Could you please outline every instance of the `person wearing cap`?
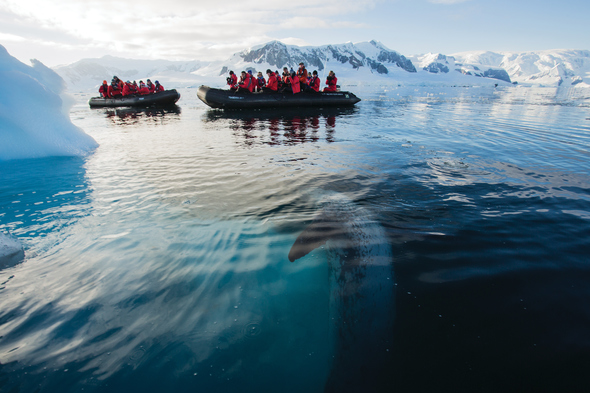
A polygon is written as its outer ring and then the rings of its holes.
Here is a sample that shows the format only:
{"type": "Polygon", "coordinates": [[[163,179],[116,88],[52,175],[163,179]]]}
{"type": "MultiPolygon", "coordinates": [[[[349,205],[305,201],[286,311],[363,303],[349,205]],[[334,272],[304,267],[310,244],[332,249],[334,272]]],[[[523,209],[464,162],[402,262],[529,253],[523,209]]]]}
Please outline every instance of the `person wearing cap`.
{"type": "Polygon", "coordinates": [[[106,80],[103,80],[103,82],[99,89],[99,92],[103,98],[108,98],[110,97],[108,91],[109,85],[108,85],[106,80]]]}
{"type": "Polygon", "coordinates": [[[146,95],[151,93],[150,90],[142,80],[140,80],[139,85],[138,93],[141,95],[146,95]]]}
{"type": "Polygon", "coordinates": [[[314,70],[312,74],[312,76],[309,82],[309,91],[318,92],[320,88],[321,82],[318,76],[318,74],[316,70],[314,70]]]}
{"type": "Polygon", "coordinates": [[[322,90],[325,92],[336,92],[337,90],[337,77],[336,77],[334,72],[333,71],[329,71],[329,75],[327,76],[326,85],[329,85],[322,90]]]}
{"type": "Polygon", "coordinates": [[[152,83],[150,79],[147,79],[146,85],[148,88],[150,93],[154,93],[155,89],[155,85],[152,83]]]}
{"type": "Polygon", "coordinates": [[[237,90],[238,79],[235,73],[231,70],[230,69],[229,74],[230,76],[226,79],[227,83],[230,87],[230,90],[237,90]]]}
{"type": "Polygon", "coordinates": [[[297,77],[299,78],[301,90],[304,91],[307,85],[307,81],[308,73],[303,62],[299,62],[299,67],[297,73],[297,77]]]}
{"type": "Polygon", "coordinates": [[[262,87],[262,91],[265,93],[276,93],[278,90],[278,83],[277,79],[276,74],[269,69],[268,70],[267,68],[266,73],[268,77],[268,81],[265,86],[262,87]]]}
{"type": "Polygon", "coordinates": [[[119,97],[122,95],[122,90],[118,81],[118,80],[113,79],[111,83],[108,87],[108,96],[112,98],[119,97]]]}
{"type": "Polygon", "coordinates": [[[165,90],[163,86],[160,84],[158,80],[156,80],[155,83],[155,93],[157,93],[165,90]]]}

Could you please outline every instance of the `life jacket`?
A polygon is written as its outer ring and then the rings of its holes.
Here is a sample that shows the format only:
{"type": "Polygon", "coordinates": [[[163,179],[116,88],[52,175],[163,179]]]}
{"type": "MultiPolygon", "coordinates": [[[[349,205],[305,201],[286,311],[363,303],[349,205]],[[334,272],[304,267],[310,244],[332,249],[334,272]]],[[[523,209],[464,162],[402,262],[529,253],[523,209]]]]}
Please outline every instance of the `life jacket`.
{"type": "Polygon", "coordinates": [[[299,81],[302,83],[307,84],[307,78],[308,74],[306,69],[304,68],[297,70],[297,76],[299,77],[299,81]]]}
{"type": "Polygon", "coordinates": [[[314,91],[319,92],[321,82],[320,81],[319,77],[315,76],[314,76],[310,79],[309,84],[309,85],[314,91]]]}
{"type": "Polygon", "coordinates": [[[153,93],[155,90],[155,85],[153,83],[149,83],[146,85],[149,89],[150,93],[153,93]]]}
{"type": "Polygon", "coordinates": [[[229,78],[231,79],[229,80],[228,80],[227,84],[231,86],[231,87],[235,87],[237,85],[238,79],[235,73],[233,74],[231,74],[229,78]]]}
{"type": "Polygon", "coordinates": [[[326,85],[327,83],[328,87],[324,88],[324,91],[329,92],[336,92],[337,90],[337,77],[335,76],[331,79],[328,78],[326,81],[326,85]]]}
{"type": "Polygon", "coordinates": [[[108,89],[109,85],[105,84],[102,84],[99,89],[99,93],[101,93],[102,97],[107,98],[109,97],[108,89]]]}
{"type": "Polygon", "coordinates": [[[259,87],[262,87],[266,85],[266,82],[263,76],[257,78],[257,82],[259,87]]]}

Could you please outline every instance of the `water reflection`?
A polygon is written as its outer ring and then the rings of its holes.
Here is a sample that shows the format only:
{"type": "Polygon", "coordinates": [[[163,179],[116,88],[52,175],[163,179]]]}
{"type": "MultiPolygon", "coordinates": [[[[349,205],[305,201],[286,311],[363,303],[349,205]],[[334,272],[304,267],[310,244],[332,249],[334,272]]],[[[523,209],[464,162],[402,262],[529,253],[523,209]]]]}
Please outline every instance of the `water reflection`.
{"type": "Polygon", "coordinates": [[[273,109],[254,111],[231,111],[209,110],[203,118],[204,124],[222,124],[233,130],[235,135],[246,145],[260,144],[279,145],[290,145],[308,142],[316,142],[323,139],[328,142],[333,142],[337,119],[351,116],[358,112],[358,108],[307,108],[273,109]]]}
{"type": "Polygon", "coordinates": [[[148,108],[113,108],[103,109],[106,116],[109,119],[115,124],[119,125],[126,124],[136,124],[144,121],[148,119],[156,122],[160,121],[164,118],[179,118],[182,109],[177,105],[171,105],[173,106],[148,108]]]}

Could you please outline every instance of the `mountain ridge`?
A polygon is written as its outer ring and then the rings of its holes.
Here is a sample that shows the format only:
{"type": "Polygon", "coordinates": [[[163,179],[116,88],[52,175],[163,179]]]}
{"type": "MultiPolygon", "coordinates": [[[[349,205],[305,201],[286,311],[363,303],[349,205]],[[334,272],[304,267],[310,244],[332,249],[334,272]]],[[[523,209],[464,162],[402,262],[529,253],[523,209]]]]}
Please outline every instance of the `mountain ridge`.
{"type": "Polygon", "coordinates": [[[405,84],[470,85],[504,83],[544,86],[569,86],[590,87],[590,50],[554,50],[519,52],[470,51],[452,54],[432,53],[410,56],[405,56],[374,40],[357,43],[334,44],[319,46],[303,46],[287,45],[277,39],[233,54],[226,60],[209,62],[196,60],[184,61],[126,59],[108,56],[97,59],[83,59],[74,63],[53,68],[66,82],[70,90],[89,90],[115,75],[125,80],[161,79],[166,86],[183,87],[206,83],[222,87],[226,78],[219,78],[230,70],[248,70],[264,72],[268,69],[281,70],[284,66],[295,69],[300,62],[305,62],[308,71],[317,70],[322,80],[328,70],[334,70],[343,84],[361,83],[366,84],[405,84]]]}

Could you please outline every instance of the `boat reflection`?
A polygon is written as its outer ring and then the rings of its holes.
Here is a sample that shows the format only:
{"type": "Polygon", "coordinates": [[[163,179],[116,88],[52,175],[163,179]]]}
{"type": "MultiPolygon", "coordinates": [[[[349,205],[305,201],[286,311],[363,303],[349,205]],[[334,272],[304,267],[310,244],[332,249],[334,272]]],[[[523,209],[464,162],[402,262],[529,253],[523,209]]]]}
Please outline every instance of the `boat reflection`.
{"type": "Polygon", "coordinates": [[[274,145],[287,144],[293,144],[323,140],[334,143],[334,135],[338,118],[351,116],[359,110],[355,106],[346,108],[305,108],[273,109],[241,111],[208,110],[203,119],[204,122],[214,124],[221,123],[235,131],[234,135],[242,138],[245,144],[250,145],[258,143],[274,145]]]}
{"type": "Polygon", "coordinates": [[[107,117],[115,124],[135,124],[149,119],[154,121],[158,121],[164,118],[178,118],[181,112],[181,108],[177,105],[171,105],[173,106],[146,108],[116,108],[102,109],[107,117]]]}

